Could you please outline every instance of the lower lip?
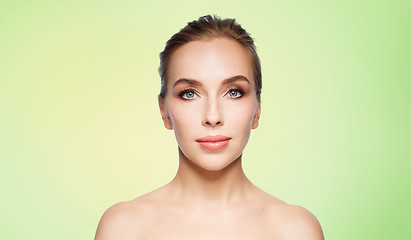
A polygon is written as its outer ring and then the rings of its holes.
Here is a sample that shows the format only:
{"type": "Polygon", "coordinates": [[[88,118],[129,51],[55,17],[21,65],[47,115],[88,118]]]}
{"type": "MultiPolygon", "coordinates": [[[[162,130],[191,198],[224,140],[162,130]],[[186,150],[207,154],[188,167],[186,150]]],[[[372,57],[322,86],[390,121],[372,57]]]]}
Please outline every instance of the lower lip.
{"type": "Polygon", "coordinates": [[[211,142],[198,142],[200,145],[202,147],[209,150],[217,150],[222,149],[228,145],[229,141],[230,140],[223,140],[225,141],[211,142]]]}

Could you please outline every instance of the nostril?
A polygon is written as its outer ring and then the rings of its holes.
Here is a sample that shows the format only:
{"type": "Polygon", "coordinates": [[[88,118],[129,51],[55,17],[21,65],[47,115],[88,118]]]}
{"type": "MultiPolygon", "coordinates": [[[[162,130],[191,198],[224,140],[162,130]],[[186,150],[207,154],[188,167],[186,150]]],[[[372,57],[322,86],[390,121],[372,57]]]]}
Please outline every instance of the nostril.
{"type": "Polygon", "coordinates": [[[223,125],[223,120],[222,115],[220,111],[221,110],[218,105],[218,101],[211,101],[207,103],[204,114],[203,125],[205,126],[212,127],[216,126],[223,125]]]}
{"type": "Polygon", "coordinates": [[[204,123],[206,124],[204,125],[210,126],[214,126],[223,125],[221,121],[213,122],[208,121],[204,123]]]}

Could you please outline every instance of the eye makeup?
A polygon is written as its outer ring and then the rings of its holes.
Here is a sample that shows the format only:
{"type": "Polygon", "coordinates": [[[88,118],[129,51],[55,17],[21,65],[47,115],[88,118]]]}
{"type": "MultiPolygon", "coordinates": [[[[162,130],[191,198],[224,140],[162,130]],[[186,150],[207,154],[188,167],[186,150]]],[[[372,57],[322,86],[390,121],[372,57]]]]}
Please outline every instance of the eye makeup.
{"type": "Polygon", "coordinates": [[[227,92],[226,90],[225,96],[226,96],[232,99],[237,99],[243,97],[245,93],[245,91],[240,88],[234,87],[236,88],[230,88],[227,92]]]}
{"type": "MultiPolygon", "coordinates": [[[[220,96],[226,98],[233,100],[242,98],[248,94],[251,86],[249,81],[244,77],[240,75],[226,79],[220,83],[220,96]]],[[[205,91],[203,84],[200,81],[189,79],[182,78],[178,80],[173,84],[173,89],[175,93],[175,96],[182,100],[187,101],[193,100],[201,97],[200,92],[205,91]]],[[[202,94],[207,94],[206,91],[202,94]]]]}
{"type": "Polygon", "coordinates": [[[198,94],[195,89],[191,88],[186,88],[188,89],[185,89],[179,92],[178,95],[182,100],[191,100],[195,98],[197,96],[198,98],[198,94]]]}

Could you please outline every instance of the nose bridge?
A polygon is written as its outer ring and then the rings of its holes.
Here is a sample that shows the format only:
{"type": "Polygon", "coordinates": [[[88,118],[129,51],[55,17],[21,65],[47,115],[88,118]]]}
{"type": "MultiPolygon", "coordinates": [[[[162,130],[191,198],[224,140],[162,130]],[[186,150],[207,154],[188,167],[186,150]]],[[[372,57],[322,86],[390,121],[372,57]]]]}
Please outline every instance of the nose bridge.
{"type": "Polygon", "coordinates": [[[204,116],[203,125],[208,126],[213,126],[222,125],[223,123],[223,118],[220,103],[218,99],[218,97],[213,97],[209,96],[207,99],[206,103],[204,116]]]}

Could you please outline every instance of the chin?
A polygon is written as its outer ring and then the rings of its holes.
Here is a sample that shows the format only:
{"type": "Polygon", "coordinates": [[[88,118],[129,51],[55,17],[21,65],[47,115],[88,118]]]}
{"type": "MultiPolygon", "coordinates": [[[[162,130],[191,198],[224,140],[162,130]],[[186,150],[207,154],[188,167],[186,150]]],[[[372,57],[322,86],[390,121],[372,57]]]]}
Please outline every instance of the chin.
{"type": "Polygon", "coordinates": [[[237,160],[234,160],[230,162],[224,162],[220,161],[220,162],[215,161],[203,162],[194,162],[194,161],[192,162],[198,166],[198,167],[207,171],[217,172],[225,169],[234,162],[237,160]]]}
{"type": "Polygon", "coordinates": [[[185,159],[195,167],[203,170],[215,172],[223,170],[232,165],[239,160],[242,154],[241,153],[235,154],[229,153],[223,154],[225,153],[221,153],[209,154],[211,153],[203,154],[194,154],[192,155],[196,157],[191,157],[189,153],[185,154],[180,150],[181,154],[183,154],[185,159]]]}

